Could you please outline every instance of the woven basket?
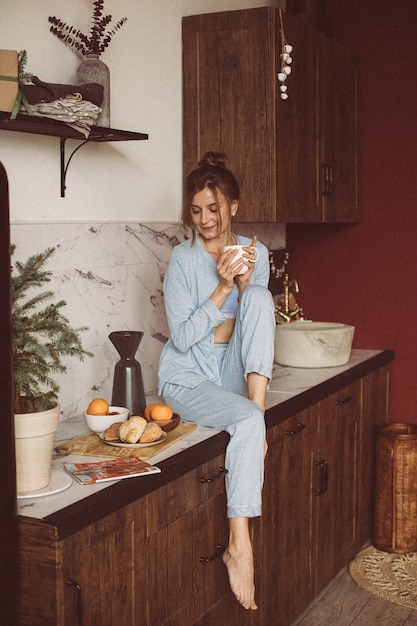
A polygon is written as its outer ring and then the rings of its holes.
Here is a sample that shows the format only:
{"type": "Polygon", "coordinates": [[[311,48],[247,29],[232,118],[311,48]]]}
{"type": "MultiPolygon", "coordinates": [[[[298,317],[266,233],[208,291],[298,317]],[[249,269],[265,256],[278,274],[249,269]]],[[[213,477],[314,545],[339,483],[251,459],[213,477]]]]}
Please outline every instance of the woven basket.
{"type": "Polygon", "coordinates": [[[391,424],[379,430],[377,436],[376,465],[375,518],[373,543],[376,548],[385,552],[404,553],[417,551],[417,425],[407,424],[391,424]]]}

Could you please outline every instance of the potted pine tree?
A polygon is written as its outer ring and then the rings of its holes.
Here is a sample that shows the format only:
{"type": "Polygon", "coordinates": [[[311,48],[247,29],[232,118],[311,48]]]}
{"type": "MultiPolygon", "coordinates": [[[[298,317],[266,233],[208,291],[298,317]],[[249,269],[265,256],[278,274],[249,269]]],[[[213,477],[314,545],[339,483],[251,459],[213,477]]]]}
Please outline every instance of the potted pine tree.
{"type": "MultiPolygon", "coordinates": [[[[62,359],[67,356],[76,357],[82,361],[85,357],[94,355],[82,348],[80,334],[86,327],[73,329],[60,310],[67,304],[64,300],[50,302],[56,295],[50,290],[43,290],[46,283],[50,281],[51,272],[43,268],[55,251],[53,247],[32,256],[24,263],[16,261],[12,267],[11,284],[14,393],[16,460],[17,488],[18,494],[35,492],[48,486],[51,476],[51,467],[55,432],[59,422],[60,409],[58,401],[59,387],[53,376],[57,373],[65,373],[66,367],[62,359]]],[[[15,250],[15,246],[11,246],[11,255],[15,250]]]]}

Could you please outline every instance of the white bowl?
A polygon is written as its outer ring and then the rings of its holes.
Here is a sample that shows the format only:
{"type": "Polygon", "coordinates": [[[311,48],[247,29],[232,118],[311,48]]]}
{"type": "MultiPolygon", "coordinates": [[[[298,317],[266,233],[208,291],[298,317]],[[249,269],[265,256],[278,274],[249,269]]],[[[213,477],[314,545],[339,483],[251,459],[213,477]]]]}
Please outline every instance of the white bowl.
{"type": "Polygon", "coordinates": [[[333,367],[343,365],[349,361],[355,327],[341,323],[306,321],[299,320],[294,322],[277,324],[275,338],[275,361],[279,364],[292,367],[309,368],[333,367]]]}
{"type": "Polygon", "coordinates": [[[103,432],[115,422],[123,422],[127,420],[129,416],[129,411],[126,407],[110,406],[109,409],[109,414],[105,415],[91,415],[84,412],[84,417],[88,428],[92,431],[98,434],[103,432]]]}

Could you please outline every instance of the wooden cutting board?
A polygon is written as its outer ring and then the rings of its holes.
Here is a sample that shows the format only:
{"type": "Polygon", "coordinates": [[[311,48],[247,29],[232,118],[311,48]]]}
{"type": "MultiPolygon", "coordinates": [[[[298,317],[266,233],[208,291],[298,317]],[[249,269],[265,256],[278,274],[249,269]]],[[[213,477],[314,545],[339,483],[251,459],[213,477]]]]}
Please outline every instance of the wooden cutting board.
{"type": "Polygon", "coordinates": [[[72,454],[85,456],[112,457],[125,457],[134,456],[143,460],[147,461],[157,454],[173,445],[196,429],[196,424],[185,423],[181,423],[172,431],[167,433],[167,439],[159,444],[142,448],[133,449],[120,448],[111,446],[103,442],[96,433],[90,432],[72,439],[56,447],[56,452],[67,455],[72,454]]]}

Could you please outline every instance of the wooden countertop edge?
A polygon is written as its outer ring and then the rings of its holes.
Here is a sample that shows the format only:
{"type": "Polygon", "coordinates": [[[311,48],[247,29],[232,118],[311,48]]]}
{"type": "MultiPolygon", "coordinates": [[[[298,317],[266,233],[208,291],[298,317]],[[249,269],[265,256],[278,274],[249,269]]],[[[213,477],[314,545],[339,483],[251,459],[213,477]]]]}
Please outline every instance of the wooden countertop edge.
{"type": "MultiPolygon", "coordinates": [[[[40,520],[19,516],[21,520],[56,527],[59,539],[63,539],[99,520],[105,516],[141,498],[219,455],[224,453],[229,437],[227,433],[222,432],[177,454],[159,463],[161,474],[120,481],[99,492],[70,505],[40,520]]],[[[266,411],[266,423],[268,429],[294,415],[377,369],[394,360],[395,353],[391,350],[384,350],[363,362],[293,397],[266,411]]]]}

